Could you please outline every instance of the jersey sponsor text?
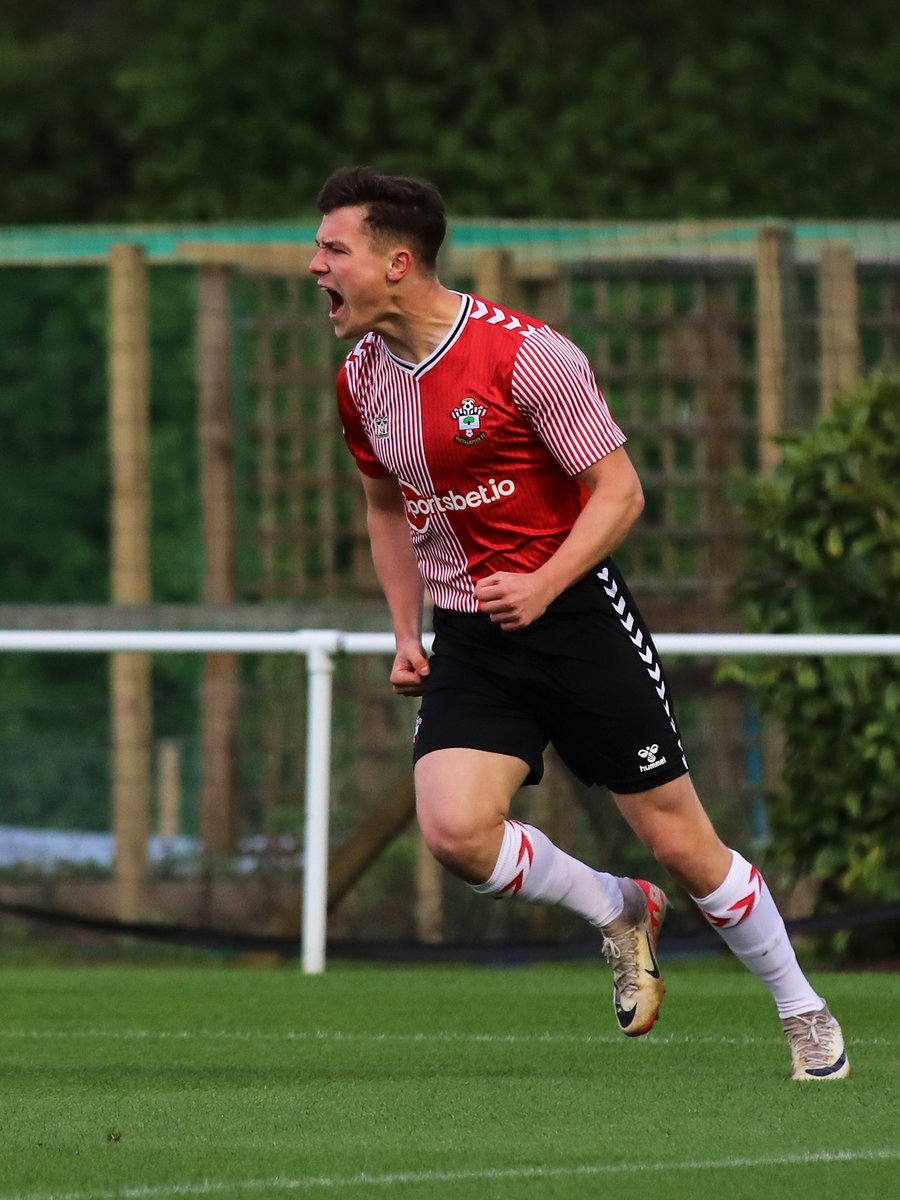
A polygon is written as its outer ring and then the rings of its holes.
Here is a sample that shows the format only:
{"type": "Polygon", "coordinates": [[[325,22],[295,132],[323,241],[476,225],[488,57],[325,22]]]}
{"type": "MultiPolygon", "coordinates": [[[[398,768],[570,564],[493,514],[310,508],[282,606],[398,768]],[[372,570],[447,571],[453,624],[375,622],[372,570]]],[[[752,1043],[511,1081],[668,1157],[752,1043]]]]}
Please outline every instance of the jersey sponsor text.
{"type": "Polygon", "coordinates": [[[427,528],[432,514],[438,512],[462,511],[495,502],[513,494],[516,488],[515,482],[511,479],[497,480],[492,476],[487,482],[463,494],[450,490],[442,494],[424,496],[411,485],[401,480],[400,485],[405,503],[407,518],[412,527],[423,533],[427,528]]]}

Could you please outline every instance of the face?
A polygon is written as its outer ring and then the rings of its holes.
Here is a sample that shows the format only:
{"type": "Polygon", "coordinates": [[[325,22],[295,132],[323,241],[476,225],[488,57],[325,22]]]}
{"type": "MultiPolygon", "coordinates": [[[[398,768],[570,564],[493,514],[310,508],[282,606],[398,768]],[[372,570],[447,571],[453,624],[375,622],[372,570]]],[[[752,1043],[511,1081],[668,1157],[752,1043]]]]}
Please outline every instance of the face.
{"type": "Polygon", "coordinates": [[[377,249],[363,223],[366,213],[365,207],[347,207],[334,210],[323,217],[316,238],[317,250],[310,263],[310,270],[317,279],[317,285],[328,295],[330,302],[329,318],[337,337],[347,339],[358,339],[371,330],[376,330],[388,307],[389,283],[394,258],[391,250],[377,249]]]}

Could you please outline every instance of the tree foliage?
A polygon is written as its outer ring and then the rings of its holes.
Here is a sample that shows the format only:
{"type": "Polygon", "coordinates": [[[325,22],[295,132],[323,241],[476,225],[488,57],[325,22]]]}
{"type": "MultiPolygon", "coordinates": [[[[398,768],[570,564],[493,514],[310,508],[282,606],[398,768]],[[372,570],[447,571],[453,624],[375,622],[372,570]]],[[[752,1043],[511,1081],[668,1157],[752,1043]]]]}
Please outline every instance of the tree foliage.
{"type": "MultiPolygon", "coordinates": [[[[897,633],[900,580],[900,373],[861,382],[809,436],[785,440],[783,463],[772,477],[752,484],[744,500],[752,536],[741,589],[747,623],[753,631],[897,633]]],[[[780,719],[787,746],[782,788],[770,803],[776,850],[794,879],[810,874],[822,882],[826,903],[900,898],[900,662],[890,658],[765,659],[739,668],[741,678],[758,686],[765,708],[780,719]]]]}
{"type": "Polygon", "coordinates": [[[15,184],[0,197],[0,221],[279,219],[311,211],[320,180],[336,165],[356,161],[436,179],[456,215],[639,218],[760,215],[861,217],[897,215],[900,159],[895,153],[900,107],[900,26],[890,0],[867,0],[864,11],[829,0],[727,6],[712,0],[590,4],[571,0],[504,0],[424,6],[412,0],[303,0],[186,0],[182,3],[38,0],[0,10],[0,85],[6,119],[0,125],[0,156],[15,184]]]}

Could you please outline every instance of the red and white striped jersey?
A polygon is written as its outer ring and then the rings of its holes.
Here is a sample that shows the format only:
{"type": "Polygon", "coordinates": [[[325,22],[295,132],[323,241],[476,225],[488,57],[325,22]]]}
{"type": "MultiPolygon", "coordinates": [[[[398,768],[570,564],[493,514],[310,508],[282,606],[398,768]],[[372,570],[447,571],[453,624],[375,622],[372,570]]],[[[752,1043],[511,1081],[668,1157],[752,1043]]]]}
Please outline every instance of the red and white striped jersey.
{"type": "Polygon", "coordinates": [[[457,319],[441,344],[422,363],[412,364],[397,358],[378,334],[368,333],[346,358],[338,377],[338,402],[346,441],[361,471],[372,477],[396,476],[401,488],[420,571],[435,604],[458,611],[478,612],[473,590],[478,580],[498,571],[528,572],[541,567],[567,537],[587,494],[575,476],[626,441],[611,416],[586,358],[572,342],[545,324],[473,296],[462,295],[457,319]]]}

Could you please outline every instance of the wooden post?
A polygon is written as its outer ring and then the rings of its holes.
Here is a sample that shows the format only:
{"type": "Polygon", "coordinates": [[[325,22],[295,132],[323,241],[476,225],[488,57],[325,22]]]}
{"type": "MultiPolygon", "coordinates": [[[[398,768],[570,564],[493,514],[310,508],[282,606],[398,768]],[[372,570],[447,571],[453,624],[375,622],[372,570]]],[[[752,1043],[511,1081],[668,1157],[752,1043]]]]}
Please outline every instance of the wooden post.
{"type": "Polygon", "coordinates": [[[510,251],[499,249],[488,249],[480,252],[476,259],[474,289],[476,294],[488,301],[514,308],[518,307],[518,292],[514,270],[514,258],[510,251]]]}
{"type": "Polygon", "coordinates": [[[182,792],[182,744],[179,738],[168,737],[159,740],[157,748],[157,826],[159,834],[166,839],[173,839],[179,836],[181,828],[182,792]]]}
{"type": "Polygon", "coordinates": [[[735,535],[735,514],[728,498],[727,486],[730,475],[740,464],[740,440],[733,427],[740,414],[740,405],[734,382],[740,363],[740,351],[736,322],[738,310],[737,283],[733,280],[709,280],[706,285],[706,320],[704,329],[706,360],[705,408],[708,427],[706,468],[707,476],[705,504],[709,531],[709,581],[707,599],[714,607],[716,619],[728,612],[731,591],[740,554],[740,544],[735,535]]]}
{"type": "Polygon", "coordinates": [[[365,809],[350,835],[330,853],[328,868],[328,910],[332,910],[391,842],[408,826],[415,813],[415,795],[411,774],[382,794],[380,799],[365,809]]]}
{"type": "MultiPolygon", "coordinates": [[[[205,555],[203,587],[203,601],[214,604],[233,604],[236,597],[233,422],[232,413],[231,333],[229,303],[229,267],[214,265],[200,266],[198,274],[199,301],[197,322],[199,407],[198,412],[205,555]]],[[[239,672],[235,654],[209,654],[204,660],[202,735],[202,781],[199,808],[200,837],[206,855],[230,856],[236,845],[236,757],[239,672]]]]}
{"type": "Polygon", "coordinates": [[[417,940],[424,944],[441,944],[444,940],[443,868],[432,855],[420,833],[416,833],[417,851],[415,869],[416,909],[415,913],[417,940]]]}
{"type": "Polygon", "coordinates": [[[792,384],[790,358],[793,348],[789,330],[795,307],[793,257],[793,233],[783,226],[770,226],[761,229],[758,237],[756,265],[757,341],[757,376],[760,465],[764,471],[771,470],[780,460],[780,449],[772,439],[783,432],[788,393],[792,384]]]}
{"type": "Polygon", "coordinates": [[[823,246],[820,258],[820,302],[819,321],[820,343],[820,384],[821,410],[824,415],[831,412],[835,396],[852,385],[860,370],[860,343],[858,321],[858,294],[853,247],[848,243],[834,243],[823,246]]]}
{"type": "MultiPolygon", "coordinates": [[[[122,243],[111,248],[109,270],[109,418],[112,492],[111,501],[111,591],[113,604],[145,604],[150,602],[149,367],[148,296],[147,264],[142,248],[122,243]]],[[[116,839],[115,881],[117,914],[121,921],[135,920],[140,914],[148,864],[151,759],[151,663],[147,654],[115,654],[111,662],[113,828],[116,839]]]]}

